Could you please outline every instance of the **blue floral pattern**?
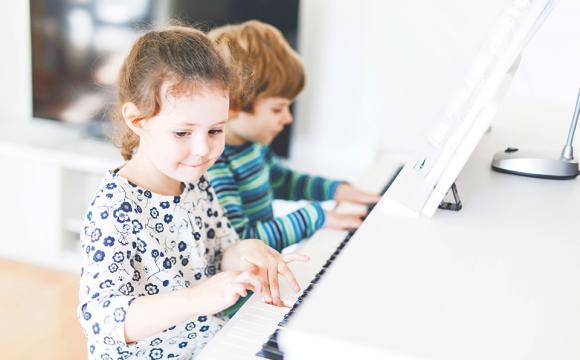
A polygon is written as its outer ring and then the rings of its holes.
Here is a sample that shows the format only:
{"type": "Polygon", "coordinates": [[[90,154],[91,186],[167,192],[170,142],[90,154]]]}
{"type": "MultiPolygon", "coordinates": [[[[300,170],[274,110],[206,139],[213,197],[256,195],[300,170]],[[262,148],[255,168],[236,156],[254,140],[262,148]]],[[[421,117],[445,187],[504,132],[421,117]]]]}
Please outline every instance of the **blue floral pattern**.
{"type": "Polygon", "coordinates": [[[82,227],[81,237],[83,264],[81,271],[80,300],[78,316],[88,339],[89,359],[166,359],[171,358],[192,359],[223,325],[226,318],[220,316],[198,315],[181,324],[176,324],[160,333],[131,345],[125,344],[124,331],[125,318],[129,306],[136,297],[165,293],[196,285],[219,271],[222,254],[225,248],[238,241],[238,237],[229,224],[206,178],[202,177],[194,184],[187,184],[181,196],[167,196],[156,194],[142,188],[119,176],[116,169],[108,173],[90,205],[82,227]]]}

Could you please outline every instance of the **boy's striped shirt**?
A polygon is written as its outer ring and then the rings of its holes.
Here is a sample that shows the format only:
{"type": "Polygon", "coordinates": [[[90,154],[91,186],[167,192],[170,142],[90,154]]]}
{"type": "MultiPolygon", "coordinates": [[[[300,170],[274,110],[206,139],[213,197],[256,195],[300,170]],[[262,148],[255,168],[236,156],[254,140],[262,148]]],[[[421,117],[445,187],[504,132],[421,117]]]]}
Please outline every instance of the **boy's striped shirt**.
{"type": "Polygon", "coordinates": [[[334,198],[335,191],[340,182],[325,179],[321,177],[305,175],[286,168],[268,146],[250,142],[240,146],[226,145],[224,153],[208,171],[211,183],[229,220],[242,239],[251,238],[260,238],[279,251],[310,236],[325,223],[325,215],[318,201],[330,200],[334,198]],[[284,216],[275,218],[273,212],[272,203],[274,198],[289,200],[312,200],[312,202],[300,209],[284,216]]]}

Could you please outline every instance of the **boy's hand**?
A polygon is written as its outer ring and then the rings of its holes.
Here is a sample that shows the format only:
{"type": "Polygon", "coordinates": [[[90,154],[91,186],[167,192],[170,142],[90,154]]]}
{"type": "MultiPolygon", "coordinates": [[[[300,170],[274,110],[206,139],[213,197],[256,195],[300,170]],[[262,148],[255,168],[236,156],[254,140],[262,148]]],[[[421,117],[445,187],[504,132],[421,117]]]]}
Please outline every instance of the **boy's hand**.
{"type": "Polygon", "coordinates": [[[357,228],[363,223],[362,217],[366,215],[366,212],[358,214],[346,213],[339,213],[335,211],[326,211],[325,216],[326,218],[324,226],[326,228],[340,230],[352,230],[357,228]]]}
{"type": "Polygon", "coordinates": [[[250,269],[260,281],[262,296],[266,302],[279,306],[285,306],[280,297],[279,282],[279,275],[284,276],[288,281],[295,292],[299,291],[300,287],[287,263],[297,260],[304,261],[310,260],[308,256],[296,253],[282,255],[259,240],[255,239],[241,240],[233,249],[241,261],[242,268],[250,269]]]}
{"type": "Polygon", "coordinates": [[[346,183],[341,183],[337,188],[335,195],[335,200],[338,202],[345,201],[362,204],[371,204],[376,203],[380,200],[381,196],[377,194],[369,193],[356,188],[351,185],[346,183]]]}
{"type": "Polygon", "coordinates": [[[235,271],[227,271],[221,272],[213,276],[196,286],[190,288],[189,297],[191,301],[195,303],[194,306],[196,313],[209,315],[217,313],[233,305],[239,298],[247,295],[247,289],[256,292],[261,292],[261,284],[259,279],[256,275],[256,270],[251,268],[243,272],[235,271]]]}

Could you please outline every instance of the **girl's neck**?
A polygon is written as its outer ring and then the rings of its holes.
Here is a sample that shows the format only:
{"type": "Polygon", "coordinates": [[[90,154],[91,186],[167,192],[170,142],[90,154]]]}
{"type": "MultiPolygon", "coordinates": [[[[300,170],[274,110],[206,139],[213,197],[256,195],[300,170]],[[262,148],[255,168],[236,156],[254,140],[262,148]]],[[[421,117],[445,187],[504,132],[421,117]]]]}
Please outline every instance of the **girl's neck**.
{"type": "Polygon", "coordinates": [[[147,157],[146,154],[143,154],[138,150],[132,158],[119,170],[118,174],[137,185],[150,191],[162,195],[170,195],[177,196],[181,194],[183,190],[183,183],[171,178],[159,171],[147,157]]]}

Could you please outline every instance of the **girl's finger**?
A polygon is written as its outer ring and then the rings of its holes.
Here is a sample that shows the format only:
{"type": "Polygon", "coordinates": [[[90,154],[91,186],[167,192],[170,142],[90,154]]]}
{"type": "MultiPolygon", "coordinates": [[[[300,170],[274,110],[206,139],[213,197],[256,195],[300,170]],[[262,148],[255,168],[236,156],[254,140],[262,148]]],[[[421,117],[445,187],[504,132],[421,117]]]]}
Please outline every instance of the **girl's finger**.
{"type": "Polygon", "coordinates": [[[245,288],[242,284],[238,283],[234,283],[231,285],[234,293],[238,295],[243,297],[247,296],[247,292],[245,288]]]}
{"type": "MultiPolygon", "coordinates": [[[[290,269],[284,262],[279,262],[277,266],[277,268],[278,272],[284,276],[288,281],[292,287],[295,292],[301,291],[300,290],[300,286],[291,270],[290,269]]],[[[291,255],[293,254],[289,254],[287,255],[291,255]]]]}
{"type": "Polygon", "coordinates": [[[265,268],[260,268],[259,274],[260,282],[261,282],[262,296],[265,301],[265,302],[270,303],[272,302],[272,298],[267,269],[265,268]]]}
{"type": "Polygon", "coordinates": [[[305,262],[310,260],[310,257],[306,255],[298,253],[290,253],[288,254],[282,254],[281,256],[283,260],[285,263],[289,263],[295,261],[301,261],[305,262]]]}
{"type": "Polygon", "coordinates": [[[268,267],[268,275],[271,293],[273,301],[273,304],[280,307],[282,303],[280,299],[280,295],[278,277],[278,269],[276,261],[272,260],[268,267]]]}
{"type": "Polygon", "coordinates": [[[244,285],[255,293],[256,293],[260,292],[261,288],[261,284],[258,278],[254,275],[248,271],[244,271],[233,281],[237,282],[245,284],[244,285]]]}

